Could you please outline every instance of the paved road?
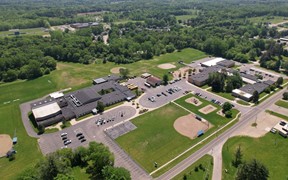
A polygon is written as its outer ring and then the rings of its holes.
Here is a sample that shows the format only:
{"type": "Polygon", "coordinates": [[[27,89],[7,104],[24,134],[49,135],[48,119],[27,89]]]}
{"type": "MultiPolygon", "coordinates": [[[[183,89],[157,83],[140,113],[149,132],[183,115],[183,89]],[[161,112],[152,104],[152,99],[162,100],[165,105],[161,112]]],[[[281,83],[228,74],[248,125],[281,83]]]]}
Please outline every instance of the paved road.
{"type": "MultiPolygon", "coordinates": [[[[173,178],[175,176],[184,170],[203,156],[208,153],[216,146],[224,142],[233,135],[234,132],[240,128],[242,128],[253,121],[257,114],[258,114],[263,111],[270,106],[270,105],[275,103],[278,99],[282,97],[282,93],[286,91],[286,88],[285,88],[274,95],[259,105],[253,108],[250,108],[250,110],[241,116],[240,121],[233,126],[229,129],[213,140],[200,149],[190,156],[181,162],[165,173],[158,178],[157,179],[161,180],[165,180],[173,178]]],[[[220,177],[222,176],[222,172],[223,171],[216,171],[221,174],[214,176],[220,177]]]]}

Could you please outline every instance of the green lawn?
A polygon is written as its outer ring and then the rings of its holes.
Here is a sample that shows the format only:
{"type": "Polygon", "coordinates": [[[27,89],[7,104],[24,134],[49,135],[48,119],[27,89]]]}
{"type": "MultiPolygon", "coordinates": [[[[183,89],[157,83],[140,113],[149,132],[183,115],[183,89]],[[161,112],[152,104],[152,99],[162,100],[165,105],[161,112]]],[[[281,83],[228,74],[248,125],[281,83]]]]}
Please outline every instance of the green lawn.
{"type": "Polygon", "coordinates": [[[193,164],[176,176],[171,180],[183,180],[184,175],[186,175],[187,179],[188,180],[199,180],[203,179],[203,180],[207,177],[209,178],[207,179],[212,179],[213,167],[213,157],[210,155],[205,155],[193,164]],[[199,166],[201,163],[205,170],[203,170],[199,169],[199,166]],[[195,168],[198,167],[198,171],[196,170],[195,172],[195,168]]]}
{"type": "Polygon", "coordinates": [[[156,169],[154,166],[154,162],[157,162],[159,167],[164,164],[185,150],[192,145],[193,141],[187,137],[181,135],[174,129],[173,124],[176,119],[180,117],[188,114],[188,112],[174,104],[168,104],[168,105],[153,111],[147,113],[132,120],[132,121],[137,127],[137,129],[126,134],[116,139],[117,143],[135,160],[148,172],[151,172],[156,169]]]}
{"type": "Polygon", "coordinates": [[[288,143],[287,139],[284,138],[278,134],[269,133],[264,136],[260,138],[240,137],[235,137],[230,139],[224,144],[222,153],[223,157],[223,174],[222,178],[225,180],[235,179],[236,172],[236,168],[232,166],[231,162],[234,157],[234,154],[239,145],[240,145],[243,155],[243,160],[248,161],[254,158],[258,160],[264,164],[268,168],[270,175],[270,180],[287,179],[288,175],[287,166],[288,168],[288,163],[287,159],[288,153],[287,149],[288,143]],[[224,173],[224,169],[228,169],[228,173],[224,173]]]}
{"type": "Polygon", "coordinates": [[[288,101],[284,101],[280,100],[275,103],[276,105],[281,107],[286,108],[288,109],[288,101]]]}
{"type": "Polygon", "coordinates": [[[247,102],[242,100],[237,100],[237,103],[243,105],[247,105],[245,106],[251,105],[247,102]]]}
{"type": "Polygon", "coordinates": [[[287,20],[288,20],[286,16],[286,20],[285,20],[285,17],[281,16],[270,16],[273,18],[269,18],[266,16],[261,16],[257,17],[248,18],[251,22],[256,23],[265,22],[276,23],[280,23],[284,21],[288,21],[287,20]]]}
{"type": "Polygon", "coordinates": [[[222,97],[233,101],[234,99],[235,101],[235,97],[234,96],[233,97],[231,93],[221,92],[213,92],[212,89],[209,89],[208,91],[218,95],[222,97]]]}
{"type": "Polygon", "coordinates": [[[192,97],[196,97],[195,95],[189,94],[175,101],[178,104],[186,108],[194,113],[199,115],[210,122],[211,123],[216,126],[221,126],[225,124],[231,120],[231,119],[235,118],[239,111],[235,109],[232,109],[233,116],[230,118],[223,117],[217,114],[217,110],[218,112],[221,108],[222,107],[218,105],[210,102],[204,99],[197,97],[202,103],[201,105],[197,106],[194,105],[186,102],[185,100],[188,98],[192,97]],[[198,111],[200,109],[210,104],[217,108],[218,109],[208,114],[204,114],[198,111]]]}
{"type": "Polygon", "coordinates": [[[286,116],[282,114],[269,110],[267,110],[265,111],[272,115],[276,116],[284,120],[287,120],[288,122],[288,116],[286,116]]]}
{"type": "MultiPolygon", "coordinates": [[[[110,69],[117,66],[114,63],[82,65],[84,64],[69,63],[57,62],[57,69],[50,74],[36,79],[27,81],[20,80],[10,83],[6,83],[0,84],[0,120],[1,124],[0,129],[0,133],[9,133],[12,137],[16,128],[19,143],[16,147],[17,153],[15,161],[11,162],[4,158],[0,159],[0,177],[6,177],[3,179],[14,179],[21,171],[23,167],[34,164],[41,155],[37,143],[36,139],[28,137],[22,123],[19,106],[20,104],[43,96],[55,91],[71,87],[71,91],[84,87],[91,86],[92,79],[110,74],[111,74],[110,69]]],[[[139,75],[144,72],[149,72],[157,76],[162,77],[164,73],[168,73],[168,70],[159,69],[156,65],[168,62],[175,64],[177,68],[183,66],[176,62],[181,59],[185,62],[190,62],[207,56],[203,52],[193,49],[185,49],[180,52],[176,52],[156,57],[150,60],[145,60],[130,64],[122,65],[118,65],[120,66],[128,68],[133,75],[139,75]]]]}
{"type": "MultiPolygon", "coordinates": [[[[27,29],[19,29],[20,34],[22,35],[19,36],[28,35],[40,35],[40,36],[44,35],[48,35],[49,33],[50,32],[45,32],[43,28],[31,28],[27,29]],[[22,34],[23,32],[25,34],[22,34]]],[[[14,36],[14,32],[12,31],[0,31],[0,37],[2,36],[6,37],[4,36],[14,36]]]]}

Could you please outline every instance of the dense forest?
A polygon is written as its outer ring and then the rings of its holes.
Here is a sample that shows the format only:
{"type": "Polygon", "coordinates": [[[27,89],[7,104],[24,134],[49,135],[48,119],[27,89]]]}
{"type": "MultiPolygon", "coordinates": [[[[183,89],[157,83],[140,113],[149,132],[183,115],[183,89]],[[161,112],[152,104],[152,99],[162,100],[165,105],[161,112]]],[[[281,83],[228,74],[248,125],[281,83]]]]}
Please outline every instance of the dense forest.
{"type": "Polygon", "coordinates": [[[25,36],[0,37],[0,81],[8,82],[18,79],[32,79],[49,73],[55,69],[57,61],[62,61],[89,64],[93,63],[95,59],[101,59],[104,63],[108,61],[116,63],[131,63],[143,59],[150,59],[155,56],[187,48],[196,48],[209,54],[235,60],[244,63],[259,60],[261,66],[278,71],[282,69],[288,71],[288,61],[284,59],[288,56],[288,51],[284,48],[285,44],[280,44],[275,40],[288,35],[288,30],[279,31],[274,27],[269,27],[269,21],[277,17],[288,18],[288,2],[279,0],[263,1],[259,0],[251,1],[229,0],[214,1],[210,0],[202,1],[184,0],[180,1],[164,0],[160,1],[152,0],[145,1],[135,0],[131,1],[99,0],[97,2],[90,0],[77,1],[59,0],[52,0],[48,2],[43,0],[29,0],[21,1],[0,1],[0,14],[1,20],[0,31],[18,28],[28,28],[43,27],[48,29],[53,26],[81,22],[93,22],[97,16],[99,25],[95,27],[89,27],[72,32],[67,29],[63,31],[57,30],[50,30],[50,37],[45,37],[33,35],[25,36]],[[251,17],[267,17],[266,22],[252,22],[251,17]],[[103,35],[109,35],[109,45],[102,42],[103,35]],[[188,16],[189,18],[183,20],[178,16],[188,16]]]}

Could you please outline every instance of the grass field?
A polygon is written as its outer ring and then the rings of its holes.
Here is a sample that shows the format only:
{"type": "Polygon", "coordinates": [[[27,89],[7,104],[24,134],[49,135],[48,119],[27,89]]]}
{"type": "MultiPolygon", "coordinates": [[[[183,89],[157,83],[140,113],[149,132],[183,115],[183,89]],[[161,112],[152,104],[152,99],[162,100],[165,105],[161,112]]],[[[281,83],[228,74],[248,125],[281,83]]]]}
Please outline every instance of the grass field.
{"type": "MultiPolygon", "coordinates": [[[[210,102],[206,100],[201,98],[199,99],[202,103],[201,105],[197,106],[195,106],[185,101],[186,99],[192,97],[197,97],[189,93],[189,95],[183,97],[175,101],[178,104],[193,112],[194,113],[199,115],[210,122],[211,123],[216,126],[221,126],[225,124],[231,120],[231,119],[235,118],[239,111],[235,109],[232,109],[232,114],[233,112],[232,118],[229,118],[223,117],[215,113],[221,109],[221,106],[218,105],[210,102]],[[218,109],[208,114],[204,114],[198,111],[200,109],[210,104],[217,108],[218,109]]],[[[198,96],[197,98],[199,98],[198,96]]]]}
{"type": "Polygon", "coordinates": [[[286,108],[288,109],[288,101],[284,101],[280,100],[275,103],[276,105],[281,107],[286,108]]]}
{"type": "Polygon", "coordinates": [[[117,143],[135,160],[148,172],[151,172],[156,169],[154,166],[154,162],[157,162],[159,167],[164,164],[179,154],[192,145],[193,141],[187,137],[183,136],[176,131],[173,126],[174,122],[177,118],[188,114],[188,112],[181,108],[173,104],[168,104],[168,105],[138,117],[131,121],[137,126],[137,129],[127,134],[116,139],[117,143]]]}
{"type": "Polygon", "coordinates": [[[287,149],[288,143],[287,139],[286,139],[281,136],[277,134],[268,133],[264,136],[260,138],[240,137],[235,137],[230,139],[224,144],[222,153],[223,157],[223,174],[222,178],[225,180],[235,179],[236,172],[236,168],[232,166],[231,162],[234,157],[235,150],[240,145],[242,152],[243,156],[243,160],[248,161],[254,158],[258,160],[264,164],[268,168],[270,175],[269,179],[272,180],[287,179],[288,175],[287,169],[288,165],[288,162],[286,158],[283,158],[288,156],[288,152],[287,149]],[[228,173],[224,173],[224,169],[228,169],[228,173]]]}
{"type": "Polygon", "coordinates": [[[183,180],[184,175],[186,175],[187,179],[188,180],[203,180],[207,177],[209,178],[206,180],[212,179],[213,167],[213,157],[210,155],[205,155],[193,164],[176,176],[171,180],[183,180]],[[199,168],[200,163],[205,169],[205,171],[204,171],[200,169],[199,168]],[[198,167],[198,171],[195,171],[195,168],[198,167]]]}
{"type": "Polygon", "coordinates": [[[271,19],[266,16],[260,16],[258,17],[248,18],[251,22],[256,23],[264,22],[279,23],[283,22],[288,20],[288,19],[285,20],[283,16],[273,16],[272,19],[271,19]]]}
{"type": "MultiPolygon", "coordinates": [[[[28,29],[19,29],[20,34],[22,34],[19,36],[28,35],[40,35],[40,36],[44,35],[48,35],[49,33],[50,32],[45,32],[43,28],[32,28],[28,29]]],[[[4,36],[14,36],[14,32],[12,31],[0,31],[0,37],[2,36],[6,37],[4,36]]]]}
{"type": "MultiPolygon", "coordinates": [[[[4,177],[4,179],[14,179],[21,171],[25,167],[34,164],[41,155],[37,143],[36,139],[28,137],[21,120],[19,105],[24,102],[39,98],[52,92],[67,88],[72,87],[72,91],[84,87],[91,85],[92,79],[110,74],[110,69],[118,66],[113,63],[99,64],[93,64],[87,65],[72,63],[65,63],[59,62],[57,65],[57,69],[50,74],[33,80],[25,81],[21,80],[10,83],[5,83],[0,85],[0,120],[1,124],[0,128],[0,132],[10,134],[12,137],[16,128],[19,143],[15,149],[17,150],[16,161],[10,162],[5,158],[0,159],[0,177],[4,177]]],[[[163,70],[158,68],[157,65],[168,62],[172,63],[174,62],[177,67],[183,66],[176,62],[180,59],[187,63],[207,56],[203,52],[192,49],[186,49],[181,51],[160,56],[150,60],[139,61],[135,63],[126,65],[119,65],[128,68],[133,75],[139,75],[146,71],[160,77],[170,70],[163,70]]]]}
{"type": "Polygon", "coordinates": [[[234,101],[232,100],[236,100],[235,99],[234,95],[233,97],[231,93],[221,92],[213,92],[212,89],[209,89],[208,91],[213,93],[224,98],[234,101]]]}

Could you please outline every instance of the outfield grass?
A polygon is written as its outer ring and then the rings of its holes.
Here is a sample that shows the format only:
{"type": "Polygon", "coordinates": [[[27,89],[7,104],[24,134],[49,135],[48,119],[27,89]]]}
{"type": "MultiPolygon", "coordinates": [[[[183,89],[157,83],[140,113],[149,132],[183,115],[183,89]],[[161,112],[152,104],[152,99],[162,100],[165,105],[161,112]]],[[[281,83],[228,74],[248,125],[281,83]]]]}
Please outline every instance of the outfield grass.
{"type": "Polygon", "coordinates": [[[284,101],[280,100],[275,103],[276,105],[281,107],[286,108],[288,109],[288,101],[284,101]]]}
{"type": "Polygon", "coordinates": [[[203,180],[207,177],[209,178],[208,179],[212,179],[213,167],[213,157],[210,155],[205,155],[193,164],[176,176],[171,180],[183,180],[184,175],[186,175],[187,179],[188,180],[199,180],[203,179],[203,180]],[[204,171],[200,169],[199,168],[200,163],[205,169],[205,171],[204,171]],[[195,168],[198,167],[198,171],[195,171],[195,168]]]}
{"type": "Polygon", "coordinates": [[[147,113],[132,120],[132,121],[137,127],[137,129],[126,134],[116,139],[117,143],[137,162],[148,172],[151,172],[156,169],[154,166],[154,162],[157,162],[159,167],[167,162],[185,150],[192,145],[193,141],[187,137],[183,136],[176,131],[173,126],[175,120],[180,117],[188,114],[188,112],[172,103],[153,111],[147,113]]]}
{"type": "Polygon", "coordinates": [[[235,100],[235,98],[234,95],[233,97],[231,93],[221,92],[215,92],[211,90],[213,89],[208,89],[208,91],[213,93],[224,98],[234,101],[232,100],[235,100]]]}
{"type": "Polygon", "coordinates": [[[221,110],[222,107],[216,104],[210,102],[202,98],[194,96],[193,94],[189,94],[175,101],[178,104],[182,106],[196,114],[200,115],[203,118],[207,120],[211,123],[216,126],[221,126],[225,124],[231,120],[231,119],[235,118],[239,111],[235,109],[232,109],[232,118],[229,118],[223,117],[217,114],[217,111],[221,110]],[[204,114],[198,111],[200,109],[210,104],[217,108],[218,109],[208,114],[204,114]],[[190,103],[188,103],[184,100],[191,97],[195,97],[199,99],[202,103],[201,105],[197,106],[194,105],[190,103]]]}
{"type": "Polygon", "coordinates": [[[234,158],[234,154],[239,145],[240,145],[242,152],[243,156],[243,160],[248,161],[254,158],[258,160],[264,164],[268,169],[270,174],[268,179],[274,180],[287,179],[288,175],[287,169],[288,165],[287,157],[288,153],[287,149],[288,143],[287,139],[284,138],[278,134],[269,133],[264,136],[260,138],[240,137],[235,137],[228,140],[223,146],[223,153],[222,151],[223,158],[223,174],[222,179],[227,180],[235,179],[236,173],[236,168],[232,166],[232,159],[234,158]],[[228,173],[224,172],[225,169],[227,169],[228,173]]]}
{"type": "MultiPolygon", "coordinates": [[[[20,104],[34,99],[42,97],[52,92],[71,87],[71,91],[84,87],[91,86],[92,79],[110,74],[110,69],[118,66],[113,63],[82,65],[84,64],[69,63],[57,62],[57,70],[51,72],[51,74],[32,80],[26,81],[20,80],[10,83],[0,84],[0,120],[1,124],[0,128],[0,132],[10,134],[12,137],[16,128],[19,142],[15,149],[17,150],[16,161],[10,162],[4,158],[0,159],[0,177],[6,177],[3,179],[14,179],[21,171],[25,167],[34,164],[41,155],[37,143],[36,139],[29,137],[26,132],[22,123],[19,107],[20,104]]],[[[188,63],[195,60],[206,57],[206,56],[203,52],[193,49],[184,49],[183,51],[163,55],[150,60],[145,60],[130,64],[124,65],[118,65],[120,66],[128,68],[132,75],[139,75],[147,71],[157,76],[162,77],[164,73],[168,73],[169,70],[158,69],[157,65],[168,62],[170,63],[174,63],[178,68],[183,66],[176,62],[180,59],[188,63]]]]}

